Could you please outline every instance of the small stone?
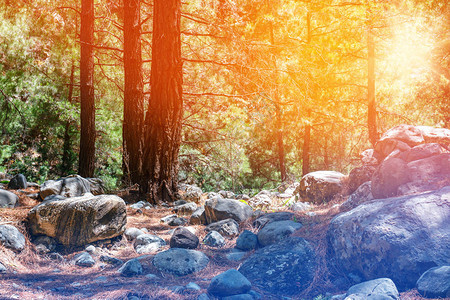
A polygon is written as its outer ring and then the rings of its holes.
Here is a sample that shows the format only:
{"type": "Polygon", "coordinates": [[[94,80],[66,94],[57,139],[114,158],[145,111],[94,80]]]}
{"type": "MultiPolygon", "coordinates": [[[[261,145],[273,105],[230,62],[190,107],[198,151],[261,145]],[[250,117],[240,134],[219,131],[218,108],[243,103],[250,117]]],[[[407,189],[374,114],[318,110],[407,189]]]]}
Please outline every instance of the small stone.
{"type": "Polygon", "coordinates": [[[218,232],[213,230],[208,233],[203,240],[203,243],[209,246],[214,247],[221,247],[225,244],[225,240],[223,236],[218,232]]]}
{"type": "Polygon", "coordinates": [[[0,273],[6,273],[7,272],[7,268],[1,263],[0,264],[0,273]]]}
{"type": "Polygon", "coordinates": [[[124,234],[128,241],[132,241],[136,239],[139,235],[144,234],[144,231],[134,227],[130,227],[132,228],[127,228],[124,233],[124,234]]]}
{"type": "Polygon", "coordinates": [[[185,287],[186,289],[198,291],[199,290],[201,290],[201,287],[197,284],[193,282],[189,282],[185,287]]]}
{"type": "Polygon", "coordinates": [[[170,240],[170,247],[173,248],[177,248],[194,249],[198,247],[199,241],[198,237],[186,228],[180,227],[175,230],[170,240]]]}
{"type": "Polygon", "coordinates": [[[226,255],[227,259],[231,261],[239,261],[243,259],[247,252],[238,250],[239,249],[233,249],[231,252],[226,255]]]}
{"type": "Polygon", "coordinates": [[[97,251],[96,250],[95,246],[91,245],[88,245],[85,249],[88,253],[93,254],[97,251]]]}
{"type": "Polygon", "coordinates": [[[216,296],[222,297],[246,293],[251,290],[251,284],[244,275],[243,275],[238,271],[234,269],[230,269],[216,276],[212,279],[210,284],[208,288],[208,292],[216,296]]]}
{"type": "Polygon", "coordinates": [[[250,231],[246,230],[239,235],[239,236],[236,241],[236,248],[242,250],[246,251],[250,251],[256,249],[258,242],[258,240],[257,235],[250,231]]]}
{"type": "Polygon", "coordinates": [[[159,277],[157,275],[153,274],[146,274],[145,277],[147,280],[152,281],[159,279],[159,277]]]}
{"type": "Polygon", "coordinates": [[[112,257],[104,255],[100,256],[100,261],[101,261],[107,264],[112,265],[119,265],[123,264],[123,261],[119,259],[112,257]]]}
{"type": "Polygon", "coordinates": [[[92,267],[95,263],[95,262],[91,255],[87,252],[82,252],[76,255],[75,255],[74,259],[75,265],[83,267],[92,267]]]}
{"type": "Polygon", "coordinates": [[[188,223],[188,220],[186,218],[180,217],[178,217],[174,219],[169,222],[168,223],[169,226],[182,226],[188,223]]]}

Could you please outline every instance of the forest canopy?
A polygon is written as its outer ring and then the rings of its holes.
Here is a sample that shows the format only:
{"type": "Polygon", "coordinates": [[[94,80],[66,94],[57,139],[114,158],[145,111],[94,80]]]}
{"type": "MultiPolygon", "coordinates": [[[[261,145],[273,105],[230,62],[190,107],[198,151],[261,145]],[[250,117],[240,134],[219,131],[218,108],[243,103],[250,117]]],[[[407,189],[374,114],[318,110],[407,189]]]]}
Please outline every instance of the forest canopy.
{"type": "Polygon", "coordinates": [[[95,125],[92,132],[95,142],[93,176],[102,178],[110,190],[135,182],[129,168],[145,168],[149,161],[144,159],[144,166],[131,166],[132,161],[124,149],[124,138],[131,139],[126,145],[130,147],[134,136],[140,136],[135,145],[147,158],[154,150],[145,150],[151,139],[141,139],[139,128],[156,126],[164,108],[160,86],[181,84],[175,95],[183,105],[175,110],[174,118],[179,118],[180,132],[173,127],[172,136],[179,136],[180,144],[170,156],[178,164],[179,181],[198,184],[205,191],[225,189],[240,193],[278,186],[282,181],[293,181],[309,171],[328,170],[347,172],[359,162],[359,153],[370,147],[376,136],[395,125],[404,123],[448,128],[450,124],[449,108],[450,90],[450,12],[448,1],[361,1],[239,0],[218,0],[166,1],[180,6],[178,38],[176,25],[172,30],[174,44],[155,49],[155,35],[171,28],[156,19],[157,12],[169,12],[151,1],[123,0],[93,2],[92,42],[86,43],[83,37],[83,1],[0,0],[0,172],[21,173],[38,182],[79,172],[80,135],[84,126],[80,121],[81,96],[84,84],[80,80],[82,45],[88,46],[92,54],[92,85],[95,125]],[[169,77],[164,62],[169,56],[179,68],[169,77]],[[130,36],[137,43],[129,54],[130,36]],[[125,108],[132,98],[138,108],[125,108]],[[142,70],[142,78],[126,70],[142,70]],[[133,83],[142,82],[129,90],[126,81],[133,83]],[[141,99],[135,95],[136,91],[142,91],[141,99]]]}

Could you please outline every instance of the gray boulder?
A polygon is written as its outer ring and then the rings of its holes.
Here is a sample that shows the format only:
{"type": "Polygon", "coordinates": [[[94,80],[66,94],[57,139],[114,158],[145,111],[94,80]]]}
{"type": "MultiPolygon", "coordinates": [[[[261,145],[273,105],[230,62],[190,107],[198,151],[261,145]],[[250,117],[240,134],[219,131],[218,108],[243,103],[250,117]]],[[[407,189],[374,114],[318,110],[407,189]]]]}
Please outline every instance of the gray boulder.
{"type": "Polygon", "coordinates": [[[78,175],[72,175],[67,177],[61,178],[57,180],[51,180],[44,182],[41,186],[40,191],[40,195],[41,199],[45,199],[46,197],[54,194],[59,195],[66,197],[75,197],[84,195],[86,193],[90,193],[90,184],[88,180],[78,175]]]}
{"type": "Polygon", "coordinates": [[[206,207],[202,206],[198,208],[194,211],[191,216],[189,222],[192,225],[207,225],[207,222],[205,212],[205,208],[206,207]]]}
{"type": "MultiPolygon", "coordinates": [[[[327,234],[328,248],[328,262],[331,270],[338,270],[344,274],[353,274],[365,280],[383,277],[390,277],[401,290],[413,288],[420,275],[432,266],[442,265],[450,261],[450,252],[448,248],[450,241],[450,200],[450,186],[434,192],[370,201],[359,206],[352,210],[336,216],[330,223],[327,234]]],[[[350,276],[348,279],[356,283],[350,276]]]]}
{"type": "Polygon", "coordinates": [[[414,147],[407,151],[403,152],[400,158],[407,162],[410,162],[422,159],[441,154],[448,152],[443,146],[437,143],[429,143],[427,144],[422,144],[414,147]]]}
{"type": "Polygon", "coordinates": [[[263,247],[269,245],[276,243],[288,237],[298,229],[302,227],[302,224],[288,220],[280,221],[272,222],[263,227],[258,233],[257,236],[259,244],[263,247]]]}
{"type": "Polygon", "coordinates": [[[292,237],[284,240],[279,243],[275,244],[259,249],[242,264],[239,270],[253,285],[276,295],[291,295],[298,294],[309,286],[314,276],[316,265],[315,255],[312,248],[308,242],[302,238],[292,237]]]}
{"type": "Polygon", "coordinates": [[[271,197],[269,195],[265,194],[258,194],[248,200],[249,205],[254,208],[259,208],[268,207],[271,205],[272,201],[271,197]]]}
{"type": "Polygon", "coordinates": [[[161,248],[162,246],[166,245],[166,242],[158,236],[149,234],[140,234],[136,239],[134,243],[134,247],[136,252],[139,254],[155,252],[161,248]]]}
{"type": "Polygon", "coordinates": [[[222,235],[228,237],[234,237],[238,235],[239,235],[239,225],[235,220],[231,219],[225,219],[227,220],[223,220],[213,223],[212,223],[205,228],[206,232],[215,231],[219,232],[222,235]]]}
{"type": "Polygon", "coordinates": [[[372,194],[374,198],[378,199],[396,196],[399,194],[398,189],[400,186],[410,181],[410,173],[407,166],[406,162],[401,159],[397,158],[389,158],[380,165],[375,172],[372,177],[371,184],[372,194]]]}
{"type": "Polygon", "coordinates": [[[294,213],[290,212],[274,212],[272,213],[266,213],[259,216],[257,218],[253,223],[253,226],[257,228],[261,228],[265,226],[266,224],[277,221],[291,220],[295,217],[294,213]]]}
{"type": "Polygon", "coordinates": [[[132,241],[136,239],[139,235],[145,234],[145,232],[137,228],[133,227],[129,228],[127,228],[124,233],[124,234],[128,241],[132,241]]]}
{"type": "Polygon", "coordinates": [[[395,300],[399,299],[399,293],[394,283],[391,279],[387,278],[381,278],[375,279],[357,284],[349,288],[347,292],[347,297],[353,294],[364,295],[366,300],[368,296],[376,296],[374,295],[384,296],[391,300],[395,300]]]}
{"type": "Polygon", "coordinates": [[[231,199],[213,198],[215,199],[210,199],[205,202],[205,213],[206,219],[208,224],[219,221],[231,218],[235,220],[240,223],[246,220],[252,216],[252,208],[248,205],[240,201],[231,199]]]}
{"type": "Polygon", "coordinates": [[[25,247],[25,238],[23,234],[15,227],[11,225],[0,225],[0,243],[4,246],[11,249],[18,251],[22,251],[25,247]]]}
{"type": "Polygon", "coordinates": [[[176,229],[175,230],[170,240],[170,247],[173,248],[178,248],[193,249],[197,248],[199,244],[199,240],[198,237],[189,230],[185,228],[181,227],[180,227],[176,229]]]}
{"type": "Polygon", "coordinates": [[[198,187],[194,185],[185,185],[185,192],[180,196],[184,199],[183,200],[190,202],[199,202],[203,193],[201,189],[198,187]]]}
{"type": "Polygon", "coordinates": [[[364,183],[371,180],[371,178],[376,169],[374,166],[370,166],[366,165],[364,166],[358,167],[351,170],[349,174],[348,181],[348,193],[351,194],[354,192],[364,183]]]}
{"type": "Polygon", "coordinates": [[[209,246],[214,247],[221,247],[225,244],[225,240],[223,236],[218,232],[213,230],[208,233],[203,240],[203,243],[209,246]]]}
{"type": "Polygon", "coordinates": [[[8,189],[26,189],[27,187],[27,182],[26,177],[22,174],[18,174],[11,179],[8,184],[8,189]]]}
{"type": "Polygon", "coordinates": [[[75,265],[83,267],[91,267],[95,264],[95,260],[92,257],[88,252],[82,252],[76,255],[75,255],[73,260],[75,264],[75,265]]]}
{"type": "Polygon", "coordinates": [[[216,296],[221,297],[247,293],[251,288],[251,284],[245,276],[238,271],[234,269],[230,269],[212,278],[210,285],[208,287],[208,292],[216,296]]]}
{"type": "Polygon", "coordinates": [[[239,235],[239,236],[236,241],[236,248],[242,250],[247,251],[255,250],[258,244],[258,239],[257,235],[250,231],[246,230],[239,235]]]}
{"type": "Polygon", "coordinates": [[[450,265],[445,266],[435,267],[428,270],[419,278],[416,285],[418,290],[420,294],[427,298],[450,298],[450,265]]]}
{"type": "Polygon", "coordinates": [[[69,245],[80,246],[100,240],[113,238],[120,235],[124,232],[127,218],[125,202],[117,196],[113,195],[106,195],[94,196],[90,193],[80,197],[68,198],[64,200],[56,201],[46,201],[34,207],[28,214],[28,222],[30,230],[33,235],[46,235],[54,238],[64,245],[69,245]]]}
{"type": "Polygon", "coordinates": [[[178,276],[182,276],[197,272],[203,269],[208,265],[209,261],[208,257],[201,252],[194,250],[185,249],[177,248],[171,248],[171,249],[161,252],[155,255],[153,259],[153,264],[157,269],[161,271],[170,273],[178,276]]]}
{"type": "Polygon", "coordinates": [[[117,272],[121,274],[121,276],[130,277],[139,275],[143,273],[143,269],[141,264],[139,260],[137,258],[129,260],[119,268],[117,272]]]}
{"type": "Polygon", "coordinates": [[[369,181],[358,187],[358,189],[350,195],[344,203],[342,203],[341,208],[343,210],[349,210],[354,208],[363,203],[374,199],[373,195],[372,194],[371,182],[369,181]]]}
{"type": "Polygon", "coordinates": [[[100,195],[105,193],[105,186],[103,180],[99,178],[86,178],[86,179],[90,184],[90,192],[94,195],[100,195]]]}
{"type": "Polygon", "coordinates": [[[1,189],[0,190],[0,208],[13,208],[17,205],[19,197],[13,193],[12,192],[1,189]]]}
{"type": "Polygon", "coordinates": [[[318,171],[309,173],[302,177],[300,184],[297,190],[303,202],[310,202],[314,204],[320,204],[329,202],[334,196],[341,192],[342,188],[342,180],[345,176],[344,174],[334,171],[318,171]]]}
{"type": "Polygon", "coordinates": [[[193,202],[189,202],[184,204],[176,206],[172,209],[173,212],[179,214],[191,214],[197,210],[197,205],[193,202]]]}

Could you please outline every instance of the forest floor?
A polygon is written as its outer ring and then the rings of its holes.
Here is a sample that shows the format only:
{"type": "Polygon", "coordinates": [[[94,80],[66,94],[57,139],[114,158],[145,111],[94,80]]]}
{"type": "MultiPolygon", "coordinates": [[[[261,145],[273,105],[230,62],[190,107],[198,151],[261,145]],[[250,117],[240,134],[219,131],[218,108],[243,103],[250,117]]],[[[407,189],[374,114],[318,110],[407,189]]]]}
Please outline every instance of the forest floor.
{"type": "MultiPolygon", "coordinates": [[[[213,248],[200,243],[198,250],[204,252],[210,259],[210,263],[204,270],[187,276],[179,277],[161,273],[151,263],[153,255],[140,255],[136,253],[131,242],[127,241],[125,237],[116,239],[107,243],[93,243],[96,247],[94,258],[97,262],[93,267],[87,268],[76,266],[72,263],[72,257],[85,249],[72,249],[62,248],[56,250],[64,257],[64,261],[57,261],[45,255],[37,254],[27,234],[27,247],[19,254],[0,245],[0,261],[11,271],[0,275],[0,299],[130,299],[134,296],[138,299],[196,299],[201,293],[205,293],[211,279],[215,276],[231,268],[239,268],[240,262],[229,261],[226,256],[234,247],[236,239],[229,239],[223,248],[213,248]],[[123,277],[117,271],[118,267],[106,266],[97,259],[102,255],[106,255],[126,261],[133,258],[139,258],[143,268],[143,275],[131,277],[123,277]],[[193,281],[201,287],[201,291],[185,290],[180,294],[170,290],[175,286],[183,286],[193,281]],[[156,278],[147,274],[155,274],[156,278]]],[[[328,292],[335,294],[346,293],[334,289],[330,281],[325,259],[326,247],[325,235],[329,220],[340,211],[331,203],[313,208],[314,216],[296,212],[296,219],[304,225],[295,235],[303,237],[313,244],[317,252],[319,268],[310,289],[291,299],[313,299],[328,292]]],[[[147,228],[149,232],[169,241],[173,227],[161,223],[159,219],[172,213],[170,208],[160,208],[138,212],[127,205],[128,227],[147,228]]],[[[25,196],[25,194],[13,191],[19,196],[20,205],[13,209],[0,209],[0,224],[10,224],[16,226],[21,232],[26,233],[25,222],[28,211],[39,202],[25,196]]],[[[401,294],[401,300],[423,300],[415,289],[401,294]]],[[[280,297],[268,294],[254,286],[253,289],[262,295],[263,299],[280,299],[280,297]]],[[[196,231],[201,242],[206,234],[202,225],[193,226],[196,231]]],[[[247,229],[256,232],[249,221],[241,225],[241,230],[247,229]]],[[[165,245],[164,251],[170,247],[165,245]]],[[[253,250],[246,255],[252,255],[253,250]]],[[[29,188],[30,193],[35,191],[29,188]]],[[[274,211],[283,211],[275,208],[274,211]]]]}

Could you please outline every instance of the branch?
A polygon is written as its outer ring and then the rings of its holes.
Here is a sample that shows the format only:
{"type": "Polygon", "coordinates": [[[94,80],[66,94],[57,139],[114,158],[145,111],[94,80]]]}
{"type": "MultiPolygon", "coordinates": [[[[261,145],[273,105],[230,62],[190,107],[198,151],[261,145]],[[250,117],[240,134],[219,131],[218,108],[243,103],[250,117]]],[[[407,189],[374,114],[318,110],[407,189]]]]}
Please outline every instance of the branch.
{"type": "Polygon", "coordinates": [[[57,7],[57,9],[69,9],[73,10],[80,15],[81,15],[81,12],[78,10],[72,7],[68,7],[62,6],[64,7],[57,7]]]}

